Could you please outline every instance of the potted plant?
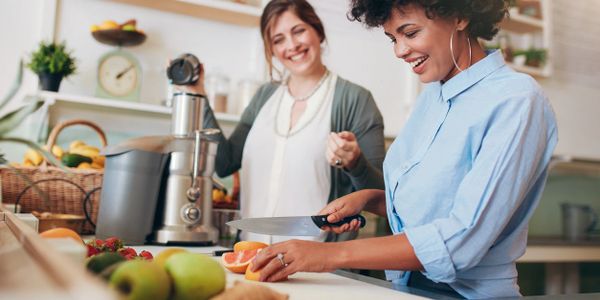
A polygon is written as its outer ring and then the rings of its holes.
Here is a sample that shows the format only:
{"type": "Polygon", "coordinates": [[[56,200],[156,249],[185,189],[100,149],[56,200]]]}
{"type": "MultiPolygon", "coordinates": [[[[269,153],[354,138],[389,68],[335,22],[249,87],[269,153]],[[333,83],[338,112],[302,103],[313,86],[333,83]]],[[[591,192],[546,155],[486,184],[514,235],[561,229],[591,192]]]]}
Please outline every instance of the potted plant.
{"type": "Polygon", "coordinates": [[[528,50],[526,54],[526,59],[527,57],[525,64],[534,67],[540,67],[544,65],[546,61],[547,53],[548,52],[544,49],[533,49],[533,48],[528,50]]]}
{"type": "Polygon", "coordinates": [[[58,91],[62,79],[67,77],[75,72],[76,68],[75,60],[71,53],[66,50],[66,46],[64,42],[59,44],[51,42],[52,43],[40,42],[38,49],[32,53],[29,63],[27,65],[31,70],[39,76],[40,86],[41,90],[58,91]]]}

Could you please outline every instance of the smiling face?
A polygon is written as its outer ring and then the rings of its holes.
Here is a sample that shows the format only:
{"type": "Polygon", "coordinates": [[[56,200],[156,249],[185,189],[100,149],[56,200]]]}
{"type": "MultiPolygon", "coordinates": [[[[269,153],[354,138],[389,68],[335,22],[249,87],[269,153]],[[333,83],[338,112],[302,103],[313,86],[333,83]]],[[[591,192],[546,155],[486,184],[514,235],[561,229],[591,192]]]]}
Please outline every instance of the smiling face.
{"type": "Polygon", "coordinates": [[[321,59],[321,38],[315,29],[310,25],[303,21],[295,14],[291,11],[287,10],[276,19],[269,33],[270,41],[269,45],[272,53],[292,75],[306,76],[321,70],[323,65],[321,59]]]}
{"type": "Polygon", "coordinates": [[[415,5],[408,5],[398,9],[394,9],[390,17],[383,25],[385,33],[393,42],[395,55],[409,63],[412,69],[419,77],[421,82],[426,83],[437,81],[447,81],[459,72],[454,66],[450,50],[450,35],[455,31],[453,48],[460,68],[468,66],[469,57],[465,50],[466,37],[463,31],[466,26],[466,22],[455,19],[447,19],[437,18],[429,19],[426,15],[424,9],[415,5]]]}

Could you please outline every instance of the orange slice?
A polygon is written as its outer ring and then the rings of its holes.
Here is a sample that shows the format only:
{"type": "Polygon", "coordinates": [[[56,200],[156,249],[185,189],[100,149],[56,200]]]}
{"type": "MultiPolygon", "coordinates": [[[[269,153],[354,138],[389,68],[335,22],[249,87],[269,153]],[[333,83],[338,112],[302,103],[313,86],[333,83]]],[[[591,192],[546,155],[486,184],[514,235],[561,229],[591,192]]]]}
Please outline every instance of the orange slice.
{"type": "Polygon", "coordinates": [[[244,250],[233,252],[227,252],[222,255],[222,260],[223,266],[229,270],[234,273],[244,274],[248,266],[253,259],[256,255],[259,249],[255,249],[251,250],[244,250]]]}
{"type": "Polygon", "coordinates": [[[247,241],[240,241],[234,245],[234,252],[237,252],[243,250],[249,250],[260,249],[264,248],[268,246],[267,244],[261,242],[247,241]]]}
{"type": "Polygon", "coordinates": [[[70,229],[66,228],[54,228],[48,230],[41,233],[40,234],[41,237],[48,238],[62,238],[66,237],[71,238],[74,240],[83,244],[83,241],[79,235],[74,231],[70,229]]]}

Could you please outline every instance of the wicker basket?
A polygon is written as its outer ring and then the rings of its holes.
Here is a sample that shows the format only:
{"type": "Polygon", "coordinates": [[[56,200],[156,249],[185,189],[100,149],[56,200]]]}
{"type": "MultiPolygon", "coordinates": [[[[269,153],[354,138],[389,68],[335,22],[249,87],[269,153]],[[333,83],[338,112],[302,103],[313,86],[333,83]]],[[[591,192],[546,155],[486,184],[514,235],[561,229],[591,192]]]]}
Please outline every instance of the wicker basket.
{"type": "MultiPolygon", "coordinates": [[[[20,204],[22,212],[43,211],[54,213],[72,214],[86,217],[87,221],[80,233],[87,234],[93,233],[96,220],[98,211],[103,174],[103,170],[85,169],[71,169],[67,172],[43,162],[39,167],[4,167],[0,168],[2,196],[3,202],[20,204]],[[48,202],[36,191],[32,187],[31,183],[38,187],[47,196],[48,202]],[[27,177],[32,182],[27,182],[16,170],[27,177]]],[[[47,149],[52,149],[60,132],[67,127],[75,125],[84,125],[93,129],[99,136],[103,147],[107,145],[106,136],[99,126],[89,121],[76,119],[63,122],[55,126],[48,137],[47,149]]]]}

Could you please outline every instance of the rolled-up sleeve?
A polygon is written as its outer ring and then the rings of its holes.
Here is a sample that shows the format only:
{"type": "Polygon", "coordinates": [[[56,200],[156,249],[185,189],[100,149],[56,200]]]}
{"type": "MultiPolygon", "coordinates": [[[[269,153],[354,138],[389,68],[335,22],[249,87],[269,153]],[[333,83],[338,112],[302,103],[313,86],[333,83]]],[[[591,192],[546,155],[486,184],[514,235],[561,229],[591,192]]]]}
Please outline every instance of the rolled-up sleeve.
{"type": "Polygon", "coordinates": [[[463,178],[454,197],[454,203],[447,217],[436,219],[426,224],[403,229],[425,271],[427,277],[438,282],[451,282],[455,280],[457,272],[475,267],[498,239],[521,205],[533,205],[524,202],[531,188],[540,177],[544,176],[556,139],[556,128],[553,122],[549,122],[548,116],[552,114],[551,108],[546,105],[542,95],[533,94],[525,96],[514,97],[494,110],[492,116],[487,122],[480,147],[472,161],[472,168],[463,178]]]}

